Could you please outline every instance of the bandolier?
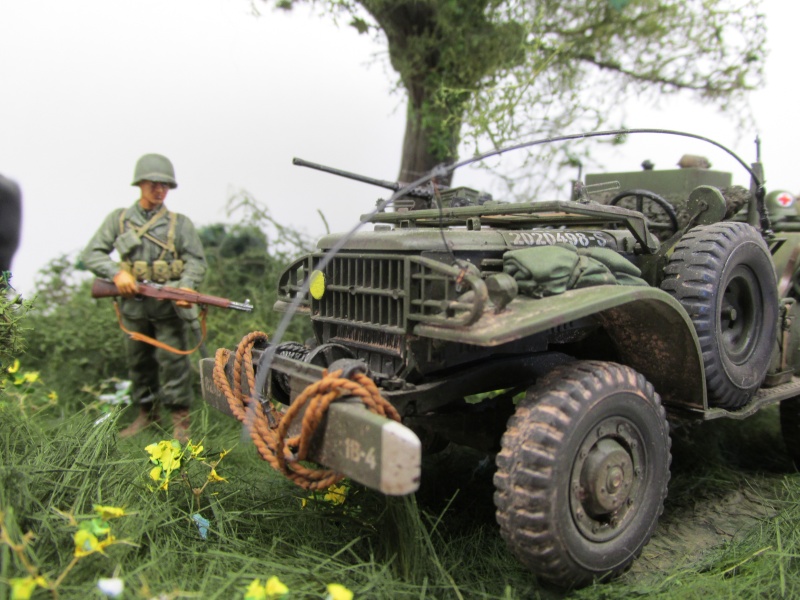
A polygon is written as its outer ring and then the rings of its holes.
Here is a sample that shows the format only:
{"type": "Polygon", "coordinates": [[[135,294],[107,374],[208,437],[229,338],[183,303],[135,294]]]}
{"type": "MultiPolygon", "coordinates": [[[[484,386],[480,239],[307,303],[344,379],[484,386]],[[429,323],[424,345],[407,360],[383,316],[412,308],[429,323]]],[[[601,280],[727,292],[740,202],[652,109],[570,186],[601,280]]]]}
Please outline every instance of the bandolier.
{"type": "Polygon", "coordinates": [[[158,283],[165,283],[179,280],[183,271],[184,263],[181,259],[176,258],[175,237],[177,214],[169,211],[164,207],[143,225],[137,228],[130,220],[129,210],[120,210],[119,223],[119,231],[121,240],[127,231],[132,231],[139,240],[143,238],[162,248],[157,258],[151,262],[147,260],[131,260],[130,256],[122,256],[120,268],[132,274],[139,281],[152,281],[158,283]],[[168,221],[168,229],[166,242],[147,232],[163,217],[167,217],[168,221]]]}

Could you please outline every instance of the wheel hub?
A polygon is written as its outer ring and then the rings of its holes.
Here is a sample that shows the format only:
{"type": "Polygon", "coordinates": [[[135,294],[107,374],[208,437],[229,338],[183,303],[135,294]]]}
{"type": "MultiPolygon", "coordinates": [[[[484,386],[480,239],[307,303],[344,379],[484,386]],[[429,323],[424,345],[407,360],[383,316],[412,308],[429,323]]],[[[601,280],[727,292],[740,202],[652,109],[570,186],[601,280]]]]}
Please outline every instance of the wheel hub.
{"type": "Polygon", "coordinates": [[[727,355],[735,364],[742,364],[748,359],[758,339],[760,332],[757,323],[755,307],[757,303],[755,296],[758,284],[754,275],[740,266],[734,273],[724,290],[720,311],[720,324],[721,340],[727,355]]]}
{"type": "Polygon", "coordinates": [[[643,471],[646,460],[639,431],[628,419],[613,416],[601,422],[585,437],[572,468],[570,498],[572,516],[577,527],[586,538],[598,542],[610,540],[622,532],[633,517],[638,507],[643,471]]]}
{"type": "Polygon", "coordinates": [[[584,504],[591,515],[601,515],[618,509],[626,500],[633,481],[633,466],[631,458],[624,448],[615,439],[602,439],[593,447],[584,464],[581,474],[582,487],[589,492],[584,504]]]}

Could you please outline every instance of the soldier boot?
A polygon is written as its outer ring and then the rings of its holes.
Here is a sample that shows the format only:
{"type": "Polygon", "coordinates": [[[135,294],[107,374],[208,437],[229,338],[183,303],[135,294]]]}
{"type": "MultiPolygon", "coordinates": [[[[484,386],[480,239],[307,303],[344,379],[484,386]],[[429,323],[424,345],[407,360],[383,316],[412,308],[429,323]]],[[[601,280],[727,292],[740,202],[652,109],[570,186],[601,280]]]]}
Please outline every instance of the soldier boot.
{"type": "Polygon", "coordinates": [[[171,416],[173,427],[173,438],[180,442],[181,444],[185,444],[189,441],[190,433],[190,414],[188,408],[179,407],[171,409],[171,416]]]}
{"type": "Polygon", "coordinates": [[[137,434],[148,426],[155,424],[159,424],[159,418],[157,408],[152,404],[144,403],[140,405],[140,410],[139,414],[136,418],[130,425],[119,432],[120,438],[126,438],[137,434]]]}

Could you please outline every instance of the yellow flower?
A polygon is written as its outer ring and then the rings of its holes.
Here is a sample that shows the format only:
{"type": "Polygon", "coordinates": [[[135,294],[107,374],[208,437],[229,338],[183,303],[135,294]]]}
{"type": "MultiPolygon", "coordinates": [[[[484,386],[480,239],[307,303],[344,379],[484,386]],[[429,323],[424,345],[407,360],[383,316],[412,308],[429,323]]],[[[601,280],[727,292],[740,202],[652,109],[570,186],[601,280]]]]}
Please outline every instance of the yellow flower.
{"type": "Polygon", "coordinates": [[[194,445],[189,441],[187,444],[187,449],[191,454],[193,458],[199,459],[201,453],[203,452],[204,448],[202,444],[194,445]]]}
{"type": "Polygon", "coordinates": [[[151,479],[155,481],[159,481],[161,476],[162,468],[163,467],[158,466],[151,468],[149,475],[151,479]]]}
{"type": "Polygon", "coordinates": [[[17,372],[19,370],[20,366],[20,361],[16,358],[12,366],[8,367],[7,371],[9,374],[13,374],[17,372]]]}
{"type": "Polygon", "coordinates": [[[126,515],[123,508],[116,507],[112,506],[108,506],[100,505],[95,504],[93,507],[94,511],[98,513],[102,520],[106,520],[121,517],[126,515]]]}
{"type": "Polygon", "coordinates": [[[244,600],[266,600],[266,591],[265,587],[261,585],[260,579],[256,579],[252,581],[245,592],[244,600]]]}
{"type": "Polygon", "coordinates": [[[73,536],[75,547],[74,555],[79,558],[97,552],[104,554],[104,549],[116,542],[116,538],[109,534],[106,538],[101,541],[87,529],[79,529],[73,536]]]}
{"type": "Polygon", "coordinates": [[[328,584],[327,587],[328,594],[325,600],[352,600],[354,595],[352,591],[340,584],[334,584],[328,584]]]}
{"type": "Polygon", "coordinates": [[[39,378],[39,372],[26,372],[23,376],[23,380],[28,383],[32,383],[36,382],[39,378]]]}
{"type": "Polygon", "coordinates": [[[58,396],[56,392],[54,390],[50,390],[52,391],[46,396],[52,401],[54,401],[58,400],[58,396]]]}
{"type": "Polygon", "coordinates": [[[346,498],[348,489],[346,485],[337,486],[332,484],[327,490],[326,494],[323,496],[323,500],[331,503],[337,505],[343,504],[346,498]]]}
{"type": "Polygon", "coordinates": [[[151,462],[162,467],[166,473],[167,478],[171,472],[180,468],[182,453],[180,443],[175,440],[167,441],[163,440],[155,444],[148,445],[145,449],[150,455],[151,462]]]}
{"type": "Polygon", "coordinates": [[[11,586],[11,600],[29,600],[37,586],[37,582],[33,577],[29,576],[24,578],[13,578],[10,580],[11,586]]]}
{"type": "Polygon", "coordinates": [[[103,554],[105,549],[116,542],[116,538],[112,535],[109,534],[106,538],[99,542],[97,551],[103,554]]]}
{"type": "Polygon", "coordinates": [[[220,482],[224,481],[227,482],[227,480],[217,474],[215,469],[211,469],[211,470],[208,476],[208,481],[211,482],[220,482]]]}
{"type": "Polygon", "coordinates": [[[100,543],[95,535],[84,529],[80,529],[73,536],[75,547],[74,553],[76,557],[86,556],[100,550],[100,543]]]}
{"type": "Polygon", "coordinates": [[[281,598],[289,592],[289,588],[279,580],[278,576],[272,576],[267,580],[265,588],[266,597],[270,599],[277,598],[281,598]]]}

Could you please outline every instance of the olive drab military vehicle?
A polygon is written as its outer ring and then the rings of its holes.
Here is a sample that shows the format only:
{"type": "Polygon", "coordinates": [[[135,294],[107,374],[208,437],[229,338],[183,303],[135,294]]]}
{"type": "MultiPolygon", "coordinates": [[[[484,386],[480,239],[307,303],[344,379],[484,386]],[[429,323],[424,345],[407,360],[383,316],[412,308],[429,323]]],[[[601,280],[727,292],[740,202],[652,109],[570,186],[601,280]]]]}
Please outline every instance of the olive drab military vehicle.
{"type": "MultiPolygon", "coordinates": [[[[322,237],[315,251],[287,266],[280,279],[275,310],[302,314],[313,324],[313,341],[277,343],[253,350],[258,397],[288,405],[327,368],[364,369],[401,416],[402,425],[371,413],[359,403],[334,402],[312,448],[315,461],[386,494],[408,494],[419,486],[421,456],[455,442],[496,454],[496,517],[510,550],[541,578],[571,588],[623,571],[641,552],[657,525],[670,479],[670,425],[721,418],[743,418],[779,401],[782,427],[796,461],[800,464],[800,361],[797,299],[800,295],[800,216],[793,196],[783,193],[766,195],[760,164],[742,164],[750,189],[734,184],[731,174],[717,171],[689,157],[680,169],[656,170],[647,162],[642,170],[589,176],[575,184],[571,199],[505,203],[468,188],[415,187],[362,219],[366,230],[322,237]]],[[[204,399],[224,411],[230,411],[212,377],[212,361],[202,362],[204,399]]],[[[398,190],[400,186],[296,160],[300,164],[398,190]]]]}

